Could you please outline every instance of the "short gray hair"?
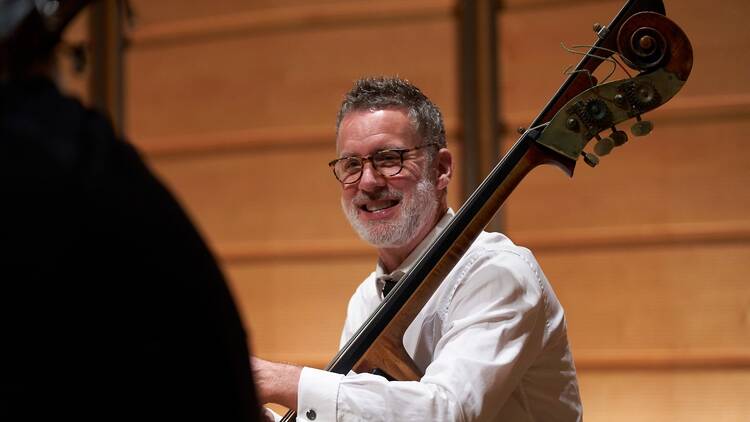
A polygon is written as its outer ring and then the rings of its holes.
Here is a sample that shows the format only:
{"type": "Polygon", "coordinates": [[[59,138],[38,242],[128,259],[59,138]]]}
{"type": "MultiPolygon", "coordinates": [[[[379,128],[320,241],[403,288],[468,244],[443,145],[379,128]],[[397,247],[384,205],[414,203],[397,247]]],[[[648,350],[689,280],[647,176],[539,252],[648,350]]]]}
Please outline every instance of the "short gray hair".
{"type": "Polygon", "coordinates": [[[436,143],[441,148],[447,147],[444,124],[440,110],[415,86],[408,81],[397,77],[388,77],[382,76],[365,78],[356,81],[353,87],[345,96],[336,118],[336,131],[337,135],[342,121],[349,112],[356,111],[374,111],[392,108],[405,108],[416,132],[421,136],[424,143],[436,143]]]}

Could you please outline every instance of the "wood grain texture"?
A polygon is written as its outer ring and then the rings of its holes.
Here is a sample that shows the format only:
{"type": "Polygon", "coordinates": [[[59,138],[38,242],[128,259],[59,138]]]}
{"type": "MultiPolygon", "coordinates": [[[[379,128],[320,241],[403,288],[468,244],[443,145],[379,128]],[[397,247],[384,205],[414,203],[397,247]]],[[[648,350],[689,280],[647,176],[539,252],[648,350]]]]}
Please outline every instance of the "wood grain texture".
{"type": "MultiPolygon", "coordinates": [[[[607,23],[611,17],[622,5],[622,1],[571,2],[550,3],[549,7],[519,8],[510,7],[500,14],[498,26],[500,31],[501,88],[501,110],[524,110],[535,111],[541,108],[550,94],[563,80],[563,72],[568,65],[577,63],[579,56],[565,52],[560,45],[590,44],[596,39],[591,29],[594,22],[607,23]],[[545,24],[545,22],[565,22],[565,24],[545,24]],[[535,77],[527,78],[532,71],[535,77]]],[[[750,38],[745,27],[744,18],[750,11],[750,3],[734,1],[718,9],[709,3],[696,1],[665,2],[668,15],[689,35],[696,57],[692,75],[679,97],[730,95],[749,92],[743,71],[750,66],[750,55],[743,53],[750,48],[750,38]]],[[[603,66],[603,70],[609,71],[609,66],[603,66]]]]}
{"type": "MultiPolygon", "coordinates": [[[[323,149],[330,149],[335,139],[335,128],[330,125],[323,126],[296,126],[262,127],[249,129],[199,134],[181,134],[140,138],[133,141],[146,153],[150,156],[159,158],[192,155],[216,152],[228,152],[259,149],[281,149],[299,147],[317,147],[323,149]]],[[[445,122],[446,136],[452,149],[460,139],[455,120],[445,122]]]]}
{"type": "Polygon", "coordinates": [[[729,353],[750,350],[750,291],[747,287],[745,272],[750,261],[750,244],[745,242],[738,244],[700,244],[673,246],[644,246],[639,248],[544,252],[536,254],[566,311],[570,338],[575,350],[585,350],[587,354],[610,350],[671,350],[676,354],[682,351],[725,350],[729,353]]]}
{"type": "Polygon", "coordinates": [[[134,140],[185,134],[200,134],[272,127],[333,126],[340,101],[355,79],[366,75],[398,74],[415,82],[437,103],[447,116],[456,116],[455,108],[456,102],[453,23],[449,17],[441,20],[412,23],[407,21],[388,24],[273,33],[263,37],[243,36],[149,49],[133,48],[128,55],[128,98],[129,132],[134,140]]]}
{"type": "Polygon", "coordinates": [[[747,211],[750,207],[750,194],[746,188],[750,182],[750,172],[744,158],[745,145],[744,136],[750,128],[750,122],[744,119],[718,121],[708,124],[701,122],[685,122],[681,125],[661,127],[658,120],[654,121],[655,129],[648,137],[633,139],[602,160],[600,165],[592,169],[580,163],[572,180],[561,174],[543,168],[531,175],[513,195],[505,211],[510,232],[526,230],[551,230],[560,226],[566,230],[595,227],[613,227],[643,224],[700,223],[747,220],[747,211]],[[539,207],[540,198],[559,206],[539,207]]]}
{"type": "Polygon", "coordinates": [[[337,262],[309,260],[281,264],[271,261],[237,264],[225,267],[230,281],[230,285],[246,324],[250,331],[254,350],[261,357],[300,363],[308,361],[310,355],[327,362],[336,352],[349,298],[359,284],[374,268],[373,257],[359,258],[341,258],[337,262]]]}
{"type": "Polygon", "coordinates": [[[138,13],[140,25],[132,35],[136,43],[182,42],[186,39],[193,39],[223,33],[270,31],[293,28],[321,26],[342,26],[377,21],[415,21],[453,14],[454,1],[450,0],[420,0],[408,2],[389,0],[374,2],[362,0],[351,1],[339,0],[318,1],[292,0],[258,0],[250,2],[241,0],[209,1],[193,1],[190,7],[185,7],[180,1],[170,0],[155,2],[140,0],[132,2],[138,13]]]}
{"type": "Polygon", "coordinates": [[[622,371],[582,371],[579,375],[580,386],[583,399],[585,419],[591,421],[623,422],[628,421],[658,422],[669,421],[700,422],[708,421],[727,422],[744,422],[750,418],[750,404],[747,399],[750,395],[750,370],[745,369],[740,371],[732,370],[622,371]]]}

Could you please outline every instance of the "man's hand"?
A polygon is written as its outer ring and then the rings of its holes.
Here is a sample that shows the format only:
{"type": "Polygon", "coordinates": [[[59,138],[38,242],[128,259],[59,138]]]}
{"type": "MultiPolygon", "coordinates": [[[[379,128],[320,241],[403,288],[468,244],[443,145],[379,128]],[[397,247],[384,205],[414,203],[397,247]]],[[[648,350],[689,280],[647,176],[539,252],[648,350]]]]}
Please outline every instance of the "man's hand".
{"type": "Polygon", "coordinates": [[[302,368],[291,365],[266,361],[252,356],[251,362],[255,380],[258,396],[261,403],[274,403],[279,404],[293,410],[296,410],[297,404],[297,396],[299,380],[302,368]]]}

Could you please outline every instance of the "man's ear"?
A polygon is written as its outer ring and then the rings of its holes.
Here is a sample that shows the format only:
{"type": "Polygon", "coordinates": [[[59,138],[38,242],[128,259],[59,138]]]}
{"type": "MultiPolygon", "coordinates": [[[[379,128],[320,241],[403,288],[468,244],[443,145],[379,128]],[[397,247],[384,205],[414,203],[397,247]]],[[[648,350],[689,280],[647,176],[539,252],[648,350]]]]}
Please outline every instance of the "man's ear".
{"type": "Polygon", "coordinates": [[[437,183],[436,185],[438,190],[442,190],[446,189],[452,177],[453,164],[451,152],[446,148],[442,148],[438,151],[437,160],[437,183]]]}

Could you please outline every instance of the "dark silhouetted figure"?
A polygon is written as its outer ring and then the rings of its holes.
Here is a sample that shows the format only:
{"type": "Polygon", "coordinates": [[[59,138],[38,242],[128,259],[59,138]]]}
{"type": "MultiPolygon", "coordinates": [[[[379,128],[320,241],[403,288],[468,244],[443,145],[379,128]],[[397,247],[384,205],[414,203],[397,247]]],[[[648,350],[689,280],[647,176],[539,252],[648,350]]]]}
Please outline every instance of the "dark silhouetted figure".
{"type": "MultiPolygon", "coordinates": [[[[0,285],[0,420],[67,420],[254,421],[260,418],[251,372],[245,332],[223,276],[208,248],[172,195],[156,180],[132,146],[116,137],[107,119],[60,93],[45,71],[60,32],[72,15],[57,19],[58,26],[33,26],[46,21],[38,4],[52,2],[0,0],[0,84],[0,285]],[[25,47],[22,35],[30,30],[42,38],[25,47]],[[13,23],[6,17],[20,9],[20,17],[13,23]]],[[[64,11],[72,2],[61,1],[59,10],[64,11]]]]}

